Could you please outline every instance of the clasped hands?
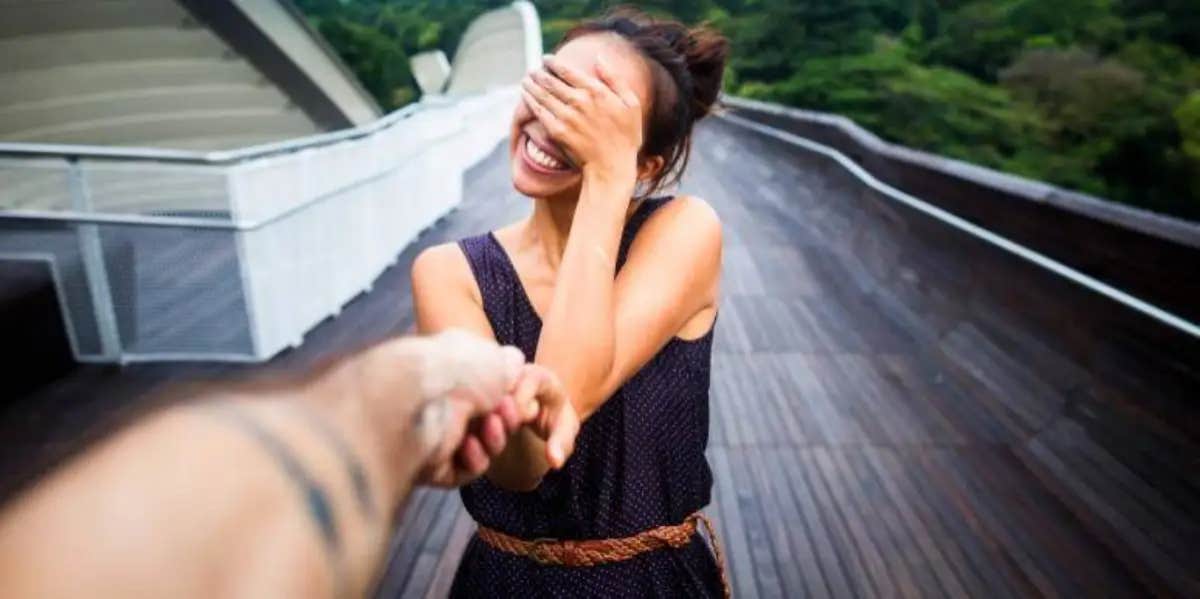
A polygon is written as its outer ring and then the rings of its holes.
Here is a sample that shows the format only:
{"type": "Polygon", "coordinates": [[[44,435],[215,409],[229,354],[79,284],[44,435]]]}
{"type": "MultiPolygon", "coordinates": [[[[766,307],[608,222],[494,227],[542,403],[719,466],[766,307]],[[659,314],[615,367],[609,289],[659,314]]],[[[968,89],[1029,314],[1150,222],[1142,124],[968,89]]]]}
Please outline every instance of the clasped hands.
{"type": "Polygon", "coordinates": [[[460,486],[483,474],[517,431],[525,427],[546,443],[546,462],[553,468],[561,468],[572,452],[580,420],[558,377],[546,367],[526,362],[521,351],[513,347],[503,347],[465,331],[452,330],[437,335],[393,340],[369,350],[358,371],[369,413],[379,414],[380,421],[408,422],[407,426],[392,424],[390,434],[407,434],[412,440],[404,445],[406,455],[394,457],[399,461],[417,460],[416,483],[444,487],[460,486]],[[408,414],[397,420],[395,413],[408,414]]]}

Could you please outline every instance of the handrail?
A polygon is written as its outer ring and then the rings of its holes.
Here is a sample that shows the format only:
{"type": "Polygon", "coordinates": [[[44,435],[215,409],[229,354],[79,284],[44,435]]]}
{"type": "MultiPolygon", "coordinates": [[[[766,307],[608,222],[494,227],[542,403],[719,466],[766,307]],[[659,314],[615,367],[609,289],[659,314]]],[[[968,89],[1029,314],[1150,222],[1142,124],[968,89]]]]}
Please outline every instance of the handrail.
{"type": "Polygon", "coordinates": [[[808,110],[740,97],[723,95],[720,102],[733,110],[740,109],[805,122],[829,126],[837,129],[868,150],[883,157],[941,173],[1034,202],[1056,206],[1062,210],[1192,247],[1200,248],[1200,224],[1093,196],[1032,179],[889,142],[845,116],[808,110]]]}
{"type": "MultiPolygon", "coordinates": [[[[71,169],[78,169],[78,160],[87,158],[120,161],[156,162],[221,167],[299,151],[323,147],[345,141],[365,138],[385,130],[424,109],[448,107],[485,94],[462,94],[453,96],[434,96],[401,108],[371,123],[344,130],[228,151],[196,152],[155,148],[129,148],[47,144],[0,143],[0,159],[7,155],[28,158],[61,158],[67,160],[71,169]]],[[[0,207],[0,220],[26,220],[70,222],[80,224],[110,224],[163,227],[179,227],[246,231],[258,229],[309,205],[327,199],[328,194],[314,198],[280,213],[261,219],[248,221],[196,216],[112,213],[72,210],[44,210],[0,207]]]]}
{"type": "Polygon", "coordinates": [[[357,127],[231,150],[203,152],[150,147],[119,147],[64,144],[0,143],[0,156],[12,156],[30,158],[60,158],[75,160],[88,158],[123,161],[151,161],[173,163],[208,165],[226,165],[328,145],[348,140],[362,138],[387,128],[425,108],[446,105],[453,102],[441,99],[430,99],[405,106],[375,121],[357,127]]]}
{"type": "Polygon", "coordinates": [[[834,148],[794,134],[735,115],[722,115],[725,120],[745,128],[832,159],[862,183],[893,201],[903,204],[961,232],[992,245],[1033,264],[1195,338],[1200,338],[1200,325],[1068,266],[1041,253],[979,226],[879,180],[856,162],[834,148]]]}

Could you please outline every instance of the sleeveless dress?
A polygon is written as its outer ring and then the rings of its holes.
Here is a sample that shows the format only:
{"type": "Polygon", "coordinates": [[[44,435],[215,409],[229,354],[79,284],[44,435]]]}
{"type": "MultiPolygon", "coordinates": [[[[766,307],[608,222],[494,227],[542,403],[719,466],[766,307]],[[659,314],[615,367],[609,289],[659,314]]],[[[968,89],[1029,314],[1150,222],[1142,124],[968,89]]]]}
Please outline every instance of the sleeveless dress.
{"type": "MultiPolygon", "coordinates": [[[[591,539],[625,537],[659,526],[677,524],[710,502],[712,475],[705,457],[709,419],[708,409],[712,330],[697,340],[672,339],[585,422],[577,438],[575,451],[561,470],[548,473],[538,488],[529,492],[507,492],[482,477],[460,491],[467,511],[478,523],[519,538],[591,539]]],[[[527,558],[498,551],[474,536],[468,544],[453,583],[450,597],[722,597],[723,588],[717,565],[705,541],[697,534],[687,547],[648,552],[622,562],[589,567],[542,566],[527,558]]],[[[517,346],[532,361],[542,325],[505,250],[491,233],[459,241],[482,295],[485,313],[499,343],[517,346]]],[[[624,229],[616,268],[623,266],[631,241],[647,218],[670,199],[649,199],[636,210],[624,229]]]]}

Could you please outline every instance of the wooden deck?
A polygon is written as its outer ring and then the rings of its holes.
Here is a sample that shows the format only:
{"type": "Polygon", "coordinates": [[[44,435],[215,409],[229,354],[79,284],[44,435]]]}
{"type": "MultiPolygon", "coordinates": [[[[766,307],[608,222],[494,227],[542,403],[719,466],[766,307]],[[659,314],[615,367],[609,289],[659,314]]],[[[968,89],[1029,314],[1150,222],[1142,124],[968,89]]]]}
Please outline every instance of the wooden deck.
{"type": "MultiPolygon", "coordinates": [[[[901,218],[876,205],[834,167],[800,159],[798,152],[720,120],[701,129],[685,190],[707,198],[723,217],[726,233],[724,296],[714,352],[710,459],[717,484],[709,513],[717,519],[737,597],[1200,596],[1200,447],[1190,429],[1161,414],[1184,414],[1195,423],[1197,389],[1165,388],[1140,398],[1136,390],[1155,389],[1162,381],[1134,368],[1111,381],[1095,381],[1052,342],[1004,309],[956,309],[955,281],[978,267],[907,244],[902,233],[867,224],[901,218]]],[[[179,378],[229,373],[229,368],[161,365],[124,369],[84,368],[35,395],[10,402],[0,425],[6,447],[0,480],[8,494],[76,447],[143,407],[137,396],[179,378]]],[[[418,248],[496,227],[525,213],[527,204],[509,189],[504,158],[499,153],[469,174],[465,204],[430,230],[363,296],[308,336],[304,346],[257,370],[296,369],[328,354],[410,328],[407,267],[418,248]]],[[[380,597],[444,597],[473,524],[452,492],[418,491],[403,514],[379,590],[380,597]]]]}

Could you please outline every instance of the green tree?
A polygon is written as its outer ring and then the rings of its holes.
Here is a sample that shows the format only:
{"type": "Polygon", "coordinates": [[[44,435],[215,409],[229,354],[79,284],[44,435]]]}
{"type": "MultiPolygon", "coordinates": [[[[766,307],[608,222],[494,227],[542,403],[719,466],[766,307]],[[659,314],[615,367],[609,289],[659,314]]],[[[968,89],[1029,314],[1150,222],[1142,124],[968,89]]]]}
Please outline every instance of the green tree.
{"type": "MultiPolygon", "coordinates": [[[[890,140],[1180,216],[1200,219],[1200,161],[1197,157],[1200,76],[1200,0],[643,0],[639,6],[655,14],[672,15],[689,22],[707,20],[731,37],[732,54],[725,81],[729,92],[843,114],[890,140]]],[[[439,47],[451,57],[466,27],[481,11],[509,4],[509,0],[295,0],[385,109],[396,108],[418,96],[407,62],[412,53],[439,47]]],[[[578,21],[601,13],[621,0],[534,0],[541,17],[545,48],[551,48],[578,21]]]]}
{"type": "Polygon", "coordinates": [[[1200,91],[1190,94],[1174,113],[1181,136],[1181,142],[1180,149],[1183,156],[1182,160],[1186,161],[1185,167],[1189,175],[1190,189],[1192,193],[1192,207],[1196,212],[1200,212],[1200,186],[1200,91]]]}

